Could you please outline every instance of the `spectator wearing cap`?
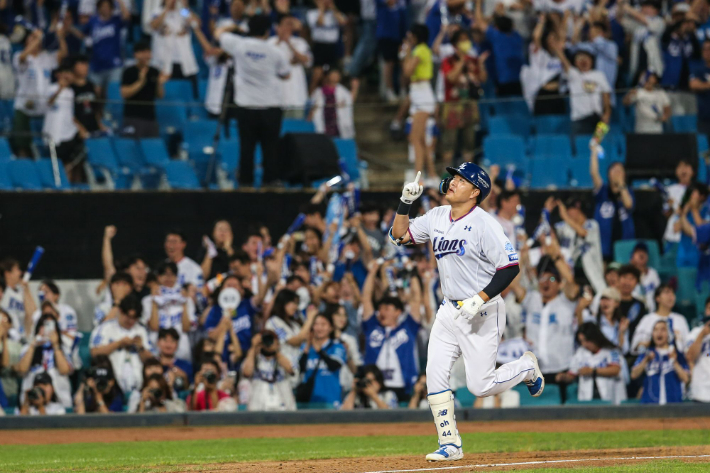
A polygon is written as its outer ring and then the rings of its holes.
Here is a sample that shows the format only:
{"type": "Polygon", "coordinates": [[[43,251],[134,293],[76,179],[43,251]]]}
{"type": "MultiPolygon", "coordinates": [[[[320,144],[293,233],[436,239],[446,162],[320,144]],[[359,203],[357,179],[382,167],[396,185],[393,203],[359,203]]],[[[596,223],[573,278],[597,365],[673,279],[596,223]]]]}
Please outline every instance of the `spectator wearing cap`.
{"type": "MultiPolygon", "coordinates": [[[[81,136],[88,136],[93,135],[99,132],[107,132],[108,128],[102,123],[102,118],[101,107],[96,99],[102,94],[93,81],[88,78],[89,70],[89,59],[85,56],[81,55],[72,58],[73,65],[72,69],[73,75],[73,80],[71,86],[74,93],[75,102],[74,105],[74,116],[75,122],[81,136]]],[[[118,70],[120,74],[120,66],[118,70]]]]}
{"type": "MultiPolygon", "coordinates": [[[[537,288],[527,292],[523,301],[523,312],[524,336],[540,360],[540,366],[546,383],[557,383],[556,377],[558,373],[565,372],[570,368],[570,361],[574,353],[574,335],[576,328],[575,310],[576,304],[575,299],[579,290],[569,266],[563,258],[557,241],[553,238],[550,245],[543,245],[543,256],[538,265],[538,275],[537,288]]],[[[566,384],[560,384],[560,401],[564,404],[567,398],[566,384]]]]}
{"type": "Polygon", "coordinates": [[[134,288],[133,284],[133,280],[130,275],[124,272],[116,272],[110,278],[108,291],[110,296],[104,299],[100,304],[96,306],[94,313],[94,328],[106,321],[116,319],[118,315],[119,311],[118,307],[122,300],[133,292],[134,288]]]}
{"type": "Polygon", "coordinates": [[[495,66],[496,95],[500,97],[506,96],[521,95],[522,91],[520,80],[520,72],[525,61],[524,54],[523,40],[519,33],[513,29],[513,23],[510,17],[502,15],[494,15],[492,25],[485,20],[482,11],[482,2],[476,2],[476,24],[485,31],[486,38],[492,46],[492,60],[495,66]]]}
{"type": "Polygon", "coordinates": [[[308,96],[308,85],[306,75],[306,68],[310,68],[313,63],[313,57],[310,46],[306,40],[293,34],[295,25],[298,21],[291,15],[286,14],[279,17],[276,27],[276,35],[268,39],[267,43],[274,45],[279,48],[287,59],[290,66],[290,74],[288,79],[281,81],[284,111],[285,115],[297,118],[303,118],[304,110],[308,96]]]}
{"type": "Polygon", "coordinates": [[[683,354],[671,338],[672,331],[665,320],[657,320],[652,327],[651,337],[648,343],[648,349],[644,352],[639,354],[631,372],[631,377],[634,381],[644,375],[643,384],[643,393],[640,400],[641,403],[657,404],[664,405],[668,403],[677,403],[683,401],[684,385],[688,383],[690,376],[689,366],[683,354]]]}
{"type": "Polygon", "coordinates": [[[616,241],[635,238],[635,230],[633,216],[635,201],[633,191],[627,187],[625,166],[620,162],[611,163],[607,172],[607,183],[605,183],[599,172],[598,152],[600,147],[594,144],[590,144],[591,151],[590,160],[590,172],[592,179],[595,204],[594,218],[599,226],[601,240],[602,254],[605,261],[612,261],[614,245],[616,241]]]}
{"type": "Polygon", "coordinates": [[[201,266],[193,260],[185,255],[185,250],[187,243],[186,235],[181,231],[177,229],[167,231],[164,243],[164,249],[168,260],[176,264],[178,270],[176,283],[182,286],[189,284],[193,286],[196,290],[201,290],[204,284],[203,272],[201,266]]]}
{"type": "Polygon", "coordinates": [[[362,300],[362,328],[365,339],[364,365],[377,365],[384,377],[383,387],[394,392],[402,402],[411,395],[419,374],[417,366],[415,352],[417,335],[421,326],[421,291],[415,291],[414,285],[407,313],[402,301],[395,295],[387,295],[378,301],[376,310],[373,301],[376,275],[380,266],[377,261],[371,261],[368,267],[369,271],[363,287],[362,300]]]}
{"type": "MultiPolygon", "coordinates": [[[[609,85],[613,88],[616,84],[619,64],[618,60],[619,56],[619,49],[616,43],[610,39],[608,39],[609,29],[608,23],[604,21],[591,21],[588,15],[581,16],[576,24],[575,31],[571,42],[576,43],[579,39],[583,26],[588,25],[588,41],[580,44],[580,47],[588,50],[594,55],[595,61],[595,69],[603,73],[606,78],[609,85]]],[[[611,105],[615,106],[615,94],[611,93],[611,105]]]]}
{"type": "Polygon", "coordinates": [[[629,106],[633,105],[635,108],[635,133],[640,134],[646,133],[655,134],[663,133],[663,125],[669,121],[671,114],[671,104],[668,95],[665,91],[658,87],[659,82],[659,78],[657,74],[649,71],[642,79],[638,87],[629,91],[626,95],[623,100],[624,105],[629,106]]]}
{"type": "Polygon", "coordinates": [[[556,52],[567,75],[570,95],[570,105],[572,125],[572,133],[576,135],[592,134],[600,121],[608,124],[611,116],[611,95],[612,89],[603,72],[594,69],[594,56],[590,49],[578,48],[573,57],[574,67],[564,54],[562,43],[560,43],[556,52]]]}
{"type": "Polygon", "coordinates": [[[640,272],[635,266],[628,264],[619,268],[618,273],[618,282],[617,287],[621,297],[619,307],[623,316],[629,320],[629,338],[633,339],[634,332],[641,319],[648,313],[644,300],[634,296],[633,292],[640,281],[640,272]]]}
{"type": "Polygon", "coordinates": [[[55,314],[46,313],[41,317],[32,336],[23,347],[21,360],[15,367],[15,371],[23,378],[20,402],[25,403],[24,397],[27,391],[31,389],[36,375],[40,373],[47,373],[53,381],[53,387],[59,400],[64,407],[72,407],[71,388],[69,377],[73,372],[73,367],[70,361],[68,353],[62,346],[60,328],[55,314]]]}
{"type": "Polygon", "coordinates": [[[163,368],[164,375],[171,389],[179,392],[187,389],[192,381],[193,370],[191,361],[182,359],[177,356],[179,344],[181,337],[180,333],[174,328],[161,328],[159,331],[156,346],[159,360],[163,368]]]}
{"type": "Polygon", "coordinates": [[[290,67],[287,59],[278,47],[267,42],[269,36],[270,22],[266,15],[255,15],[249,21],[249,37],[245,38],[229,32],[232,28],[226,27],[217,28],[214,35],[223,50],[231,56],[238,65],[235,83],[235,95],[240,137],[240,168],[238,174],[239,185],[250,186],[254,183],[254,153],[257,144],[261,144],[263,155],[264,184],[270,184],[279,179],[278,138],[281,130],[282,110],[282,81],[290,77],[290,67]]]}
{"type": "Polygon", "coordinates": [[[592,300],[589,293],[585,293],[584,297],[580,299],[575,312],[577,321],[580,326],[584,323],[591,322],[598,326],[604,336],[618,348],[623,355],[629,352],[629,320],[623,316],[619,307],[621,300],[621,293],[614,287],[606,287],[600,294],[600,298],[596,313],[593,313],[587,309],[592,300]]]}
{"type": "Polygon", "coordinates": [[[141,41],[134,46],[135,65],[123,69],[120,92],[125,102],[123,114],[123,125],[125,134],[138,138],[158,137],[160,130],[156,120],[155,99],[160,99],[164,97],[164,85],[170,77],[161,73],[158,69],[150,65],[152,57],[150,45],[146,42],[141,41]]]}
{"type": "Polygon", "coordinates": [[[701,59],[701,44],[697,35],[695,17],[690,11],[690,5],[686,3],[674,3],[672,10],[671,24],[667,26],[661,38],[664,68],[661,80],[661,86],[668,91],[671,104],[672,115],[692,115],[698,113],[694,95],[689,91],[689,83],[691,67],[701,59]]]}
{"type": "Polygon", "coordinates": [[[670,185],[665,188],[668,199],[668,203],[673,213],[669,218],[666,227],[663,238],[667,245],[665,251],[668,251],[670,245],[674,245],[679,243],[681,238],[681,231],[680,214],[682,210],[682,202],[687,190],[692,183],[695,177],[695,169],[689,159],[681,158],[676,166],[675,173],[678,182],[670,185]]]}
{"type": "Polygon", "coordinates": [[[595,292],[601,292],[606,286],[603,277],[603,263],[599,225],[595,220],[587,217],[584,202],[578,198],[571,197],[565,205],[559,200],[555,201],[562,221],[555,224],[555,231],[561,247],[573,268],[577,267],[580,261],[584,275],[591,285],[595,292]]]}
{"type": "Polygon", "coordinates": [[[66,412],[65,406],[60,402],[54,388],[52,377],[48,374],[43,372],[38,374],[33,380],[30,388],[23,392],[23,399],[19,414],[24,415],[36,416],[39,415],[64,415],[66,412]]]}
{"type": "Polygon", "coordinates": [[[653,337],[654,325],[660,320],[665,321],[669,331],[669,343],[674,344],[678,347],[685,347],[690,332],[687,321],[683,315],[671,311],[676,303],[676,297],[673,288],[666,284],[662,284],[656,289],[655,294],[657,309],[646,315],[639,322],[633,335],[631,343],[631,349],[632,353],[637,354],[643,353],[649,346],[653,337]]]}
{"type": "Polygon", "coordinates": [[[706,135],[710,135],[710,39],[706,39],[702,44],[701,54],[702,60],[697,63],[694,68],[691,69],[689,86],[691,91],[695,93],[697,108],[697,126],[698,132],[706,135]]]}
{"type": "Polygon", "coordinates": [[[90,342],[91,356],[96,357],[102,355],[109,356],[119,386],[125,394],[139,388],[142,384],[142,362],[151,357],[151,345],[149,341],[147,330],[139,323],[141,316],[141,302],[134,294],[129,294],[120,302],[118,317],[104,322],[93,330],[90,342]]]}
{"type": "Polygon", "coordinates": [[[701,325],[694,328],[690,333],[686,341],[686,349],[685,354],[689,364],[692,366],[692,371],[690,387],[690,398],[694,401],[699,402],[710,403],[710,297],[705,303],[704,314],[701,325]]]}
{"type": "Polygon", "coordinates": [[[61,330],[62,342],[64,346],[70,349],[73,347],[78,328],[77,327],[78,321],[76,311],[71,306],[60,302],[61,293],[57,284],[51,280],[43,280],[38,287],[38,298],[41,306],[38,310],[32,301],[26,305],[26,310],[31,310],[32,326],[26,330],[30,333],[34,331],[42,314],[41,308],[44,307],[45,303],[50,303],[58,315],[58,322],[61,330]]]}
{"type": "Polygon", "coordinates": [[[657,271],[653,268],[648,266],[649,258],[649,251],[646,242],[638,242],[635,246],[632,252],[630,263],[639,270],[640,276],[639,284],[634,291],[634,296],[644,300],[646,304],[647,309],[652,312],[656,309],[655,298],[656,289],[660,286],[661,281],[657,271]]]}
{"type": "Polygon", "coordinates": [[[660,14],[661,4],[658,0],[643,0],[638,10],[625,2],[617,12],[617,17],[624,20],[625,29],[632,35],[630,50],[629,67],[629,74],[632,79],[632,83],[638,83],[640,77],[647,71],[651,71],[659,75],[663,74],[664,67],[660,41],[666,26],[664,19],[660,14]]]}

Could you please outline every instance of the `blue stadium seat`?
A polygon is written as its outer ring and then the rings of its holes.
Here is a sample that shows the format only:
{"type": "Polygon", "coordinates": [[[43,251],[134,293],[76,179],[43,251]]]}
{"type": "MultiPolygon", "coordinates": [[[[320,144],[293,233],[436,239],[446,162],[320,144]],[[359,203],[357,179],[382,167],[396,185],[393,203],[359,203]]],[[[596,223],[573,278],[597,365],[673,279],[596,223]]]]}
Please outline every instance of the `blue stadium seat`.
{"type": "Polygon", "coordinates": [[[697,115],[680,115],[678,116],[672,116],[671,119],[672,126],[675,133],[692,133],[697,132],[697,115]]]}
{"type": "Polygon", "coordinates": [[[1,139],[0,137],[0,161],[7,161],[11,159],[12,157],[12,152],[8,141],[6,138],[2,137],[1,139]]]}
{"type": "Polygon", "coordinates": [[[530,162],[531,170],[531,188],[538,189],[545,189],[553,187],[558,188],[564,188],[568,187],[569,175],[567,162],[572,158],[565,159],[556,157],[536,157],[530,162]]]}
{"type": "Polygon", "coordinates": [[[222,169],[228,176],[230,180],[234,180],[236,171],[239,165],[240,151],[240,142],[236,139],[232,139],[230,140],[220,140],[218,147],[218,152],[220,159],[220,166],[222,169]]]}
{"type": "Polygon", "coordinates": [[[560,405],[560,401],[559,386],[554,384],[546,384],[545,388],[541,396],[534,398],[529,394],[527,387],[523,382],[512,388],[520,394],[520,406],[556,406],[560,405]]]}
{"type": "Polygon", "coordinates": [[[193,157],[202,154],[204,148],[213,145],[213,140],[218,124],[218,122],[214,120],[199,120],[195,121],[191,121],[188,126],[184,129],[183,134],[184,143],[187,145],[187,149],[192,158],[193,157]]]}
{"type": "Polygon", "coordinates": [[[85,141],[88,157],[88,161],[95,173],[99,173],[105,177],[107,172],[113,180],[117,189],[126,189],[130,187],[131,170],[126,166],[120,166],[111,142],[109,138],[90,138],[85,141]]]}
{"type": "Polygon", "coordinates": [[[168,104],[166,104],[167,100],[157,100],[155,105],[156,117],[162,132],[168,132],[181,131],[186,127],[188,114],[187,111],[187,106],[179,105],[172,101],[168,104]]]}
{"type": "Polygon", "coordinates": [[[701,159],[701,154],[705,152],[709,149],[707,136],[704,134],[698,133],[696,136],[698,154],[701,159]]]}
{"type": "Polygon", "coordinates": [[[539,135],[532,140],[533,159],[537,159],[539,157],[546,157],[544,158],[556,157],[566,159],[571,159],[572,155],[572,151],[569,136],[560,134],[555,134],[551,135],[539,135]]]}
{"type": "Polygon", "coordinates": [[[108,112],[119,127],[121,126],[123,117],[123,99],[120,93],[120,83],[116,82],[110,82],[106,92],[108,102],[105,107],[105,111],[108,112]]]}
{"type": "Polygon", "coordinates": [[[631,257],[632,252],[637,243],[644,242],[647,244],[649,251],[649,260],[648,265],[656,269],[660,268],[661,260],[660,251],[658,243],[656,240],[644,239],[633,239],[631,240],[621,240],[614,243],[614,261],[623,264],[628,263],[631,257]]]}
{"type": "Polygon", "coordinates": [[[529,137],[531,131],[530,128],[530,118],[519,115],[507,115],[503,116],[494,116],[489,119],[489,134],[493,136],[501,134],[509,134],[522,136],[525,138],[529,137]]]}
{"type": "Polygon", "coordinates": [[[496,135],[484,137],[483,146],[485,160],[491,164],[496,164],[503,165],[512,164],[523,169],[527,163],[524,141],[522,137],[514,135],[496,135]]]}
{"type": "Polygon", "coordinates": [[[506,97],[501,99],[501,101],[494,103],[493,106],[496,116],[511,115],[516,115],[529,116],[530,114],[527,104],[521,96],[517,97],[506,97]]]}
{"type": "Polygon", "coordinates": [[[199,190],[201,187],[198,179],[193,169],[186,161],[178,160],[169,161],[165,166],[165,173],[168,182],[173,189],[192,190],[199,190]]]}
{"type": "Polygon", "coordinates": [[[542,115],[534,117],[534,126],[536,134],[570,134],[570,121],[569,116],[563,115],[542,115]]]}
{"type": "Polygon", "coordinates": [[[281,135],[288,133],[315,133],[315,127],[313,123],[309,121],[300,119],[284,119],[282,122],[281,131],[281,135]]]}
{"type": "Polygon", "coordinates": [[[9,173],[8,166],[9,161],[0,161],[0,191],[10,191],[14,189],[9,173]]]}
{"type": "Polygon", "coordinates": [[[164,169],[170,160],[164,141],[160,138],[148,138],[139,140],[139,145],[143,155],[145,163],[150,166],[160,169],[164,169]]]}
{"type": "Polygon", "coordinates": [[[146,188],[153,189],[157,188],[159,181],[159,175],[157,170],[150,168],[145,161],[137,140],[129,138],[118,138],[113,140],[114,149],[120,165],[129,169],[131,173],[140,177],[142,185],[146,188]]]}
{"type": "Polygon", "coordinates": [[[696,286],[698,270],[696,268],[680,267],[677,272],[678,282],[678,286],[676,294],[676,300],[678,305],[683,306],[691,306],[695,307],[698,291],[696,286]]]}
{"type": "Polygon", "coordinates": [[[341,163],[345,170],[353,181],[358,180],[360,176],[358,154],[357,146],[354,139],[345,139],[335,138],[333,140],[339,155],[341,163]]]}
{"type": "Polygon", "coordinates": [[[35,162],[36,167],[42,184],[45,189],[54,190],[67,190],[71,189],[71,184],[70,184],[63,165],[61,161],[58,162],[58,171],[60,179],[60,183],[57,187],[54,175],[54,170],[52,164],[52,160],[48,158],[43,158],[35,162]]]}
{"type": "Polygon", "coordinates": [[[590,152],[589,143],[593,135],[575,135],[573,138],[573,144],[574,148],[573,150],[574,156],[579,157],[590,157],[590,152]]]}
{"type": "Polygon", "coordinates": [[[9,175],[14,187],[25,190],[42,190],[43,188],[35,163],[29,159],[18,159],[7,162],[7,167],[9,175]]]}
{"type": "Polygon", "coordinates": [[[193,91],[191,82],[187,80],[170,80],[164,84],[164,100],[172,102],[182,102],[186,103],[193,102],[193,91]]]}
{"type": "Polygon", "coordinates": [[[585,157],[579,156],[578,157],[568,160],[567,164],[568,164],[572,181],[570,183],[572,187],[581,188],[592,188],[593,184],[591,176],[589,172],[589,156],[585,157]]]}

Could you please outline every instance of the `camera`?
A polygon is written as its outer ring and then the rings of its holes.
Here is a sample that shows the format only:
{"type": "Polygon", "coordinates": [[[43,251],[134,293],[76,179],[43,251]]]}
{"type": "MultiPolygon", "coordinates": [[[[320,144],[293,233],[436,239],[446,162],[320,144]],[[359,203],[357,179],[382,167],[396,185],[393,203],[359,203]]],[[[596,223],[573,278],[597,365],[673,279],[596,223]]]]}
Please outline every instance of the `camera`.
{"type": "Polygon", "coordinates": [[[363,390],[364,389],[370,384],[370,380],[366,378],[362,378],[364,379],[359,379],[356,384],[356,388],[359,390],[363,390]]]}
{"type": "Polygon", "coordinates": [[[267,333],[263,335],[262,339],[262,343],[264,347],[269,347],[273,345],[275,341],[275,339],[274,335],[270,333],[267,333]]]}
{"type": "Polygon", "coordinates": [[[33,403],[38,401],[39,400],[43,400],[45,397],[45,391],[39,386],[34,386],[27,394],[28,400],[33,403]]]}
{"type": "Polygon", "coordinates": [[[163,397],[163,390],[159,388],[154,388],[156,389],[150,389],[149,392],[152,398],[158,400],[163,397]]]}
{"type": "Polygon", "coordinates": [[[91,367],[87,374],[87,378],[92,378],[95,382],[97,391],[101,392],[103,393],[108,387],[110,379],[107,368],[95,367],[91,367]]]}
{"type": "Polygon", "coordinates": [[[209,384],[216,384],[216,383],[218,379],[217,375],[215,372],[210,370],[205,372],[204,377],[205,381],[209,384]]]}
{"type": "Polygon", "coordinates": [[[175,377],[174,381],[173,386],[176,391],[181,391],[185,389],[186,388],[183,377],[175,377]]]}

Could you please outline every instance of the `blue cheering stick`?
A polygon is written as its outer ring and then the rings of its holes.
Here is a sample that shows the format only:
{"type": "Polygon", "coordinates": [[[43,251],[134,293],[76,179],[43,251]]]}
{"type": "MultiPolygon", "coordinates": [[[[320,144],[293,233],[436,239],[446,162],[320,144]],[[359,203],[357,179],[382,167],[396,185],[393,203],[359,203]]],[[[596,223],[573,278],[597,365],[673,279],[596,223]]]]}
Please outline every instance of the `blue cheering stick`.
{"type": "Polygon", "coordinates": [[[29,263],[26,271],[23,277],[23,280],[25,283],[29,281],[32,275],[32,274],[40,260],[45,250],[42,246],[37,246],[31,259],[29,263]]]}
{"type": "Polygon", "coordinates": [[[303,224],[305,220],[306,216],[304,213],[299,213],[295,219],[292,223],[288,228],[286,232],[287,235],[291,235],[300,228],[303,224]]]}

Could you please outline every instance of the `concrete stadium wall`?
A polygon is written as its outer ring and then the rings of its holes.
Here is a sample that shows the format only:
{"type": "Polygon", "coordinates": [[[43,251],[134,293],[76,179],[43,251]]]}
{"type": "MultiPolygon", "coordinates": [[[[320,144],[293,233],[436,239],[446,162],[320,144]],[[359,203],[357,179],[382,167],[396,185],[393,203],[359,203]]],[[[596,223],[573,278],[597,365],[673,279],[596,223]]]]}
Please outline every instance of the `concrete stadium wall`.
{"type": "MultiPolygon", "coordinates": [[[[281,425],[312,424],[426,422],[431,421],[431,414],[428,409],[413,410],[402,409],[381,411],[363,410],[352,411],[308,410],[289,412],[184,413],[176,414],[67,415],[63,416],[26,417],[16,416],[0,417],[0,430],[26,429],[98,428],[153,427],[281,425]]],[[[683,403],[663,406],[654,405],[606,406],[579,406],[502,409],[459,409],[456,413],[458,420],[468,422],[497,421],[570,420],[660,418],[686,418],[710,416],[710,404],[683,403]]]]}

